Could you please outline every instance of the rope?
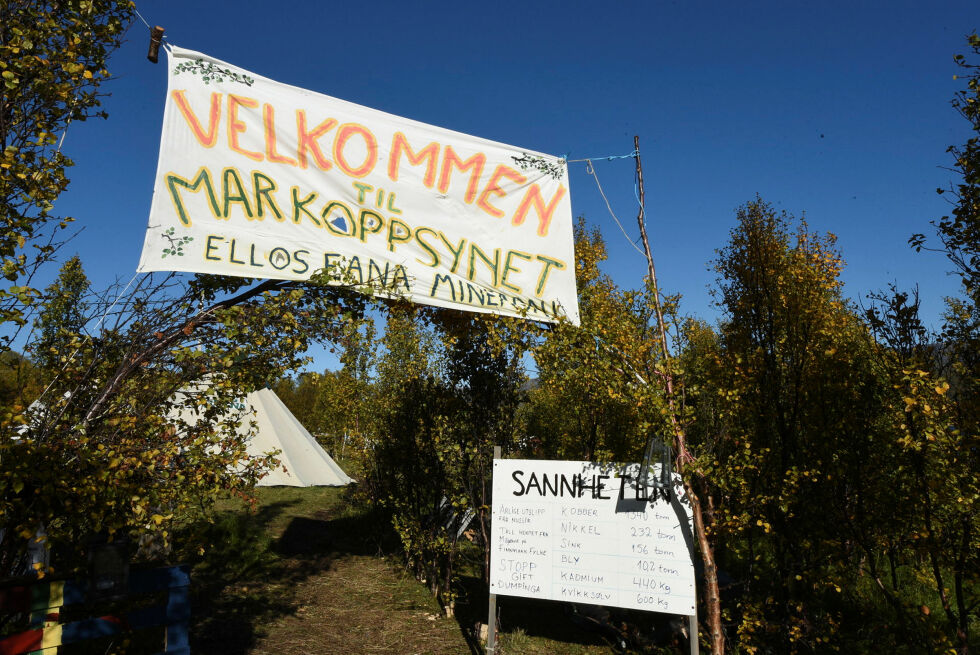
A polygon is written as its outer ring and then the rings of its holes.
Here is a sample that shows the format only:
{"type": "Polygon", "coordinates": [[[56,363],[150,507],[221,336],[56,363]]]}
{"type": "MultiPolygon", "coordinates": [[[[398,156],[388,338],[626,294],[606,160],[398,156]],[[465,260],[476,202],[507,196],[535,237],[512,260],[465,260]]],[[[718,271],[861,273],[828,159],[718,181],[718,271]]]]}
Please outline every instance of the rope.
{"type": "Polygon", "coordinates": [[[613,211],[609,202],[603,190],[600,182],[595,172],[592,162],[589,160],[585,160],[587,163],[587,173],[591,175],[595,180],[596,184],[610,214],[630,244],[639,254],[645,258],[645,254],[628,235],[618,218],[613,211]]]}
{"type": "MultiPolygon", "coordinates": [[[[67,368],[74,358],[80,351],[92,338],[91,333],[88,333],[81,345],[69,356],[61,369],[54,377],[38,397],[36,402],[40,402],[47,392],[67,368]]],[[[95,332],[99,329],[111,310],[113,309],[135,280],[139,273],[137,272],[118,295],[95,325],[95,332]]]]}
{"type": "MultiPolygon", "coordinates": [[[[67,133],[69,127],[70,127],[72,120],[70,115],[57,145],[56,154],[60,155],[67,133]]],[[[136,7],[134,2],[133,9],[136,15],[147,28],[152,30],[152,28],[136,7]]],[[[73,96],[71,104],[73,109],[77,100],[77,96],[73,96]]],[[[91,13],[91,5],[87,11],[87,15],[91,13]]],[[[163,38],[166,39],[165,35],[163,38]]]]}
{"type": "MultiPolygon", "coordinates": [[[[153,28],[148,22],[142,15],[136,7],[134,2],[133,8],[136,15],[143,24],[152,32],[153,28]]],[[[167,35],[163,34],[161,37],[161,43],[164,48],[169,50],[169,45],[167,39],[167,35]]]]}
{"type": "Polygon", "coordinates": [[[604,348],[609,352],[619,357],[626,366],[631,370],[633,374],[642,385],[647,386],[648,383],[632,364],[624,353],[619,349],[609,344],[597,335],[592,335],[598,351],[600,346],[604,348]]]}
{"type": "Polygon", "coordinates": [[[134,2],[134,11],[136,15],[143,23],[148,29],[153,29],[150,25],[146,20],[140,13],[136,7],[134,2]]]}
{"type": "MultiPolygon", "coordinates": [[[[72,120],[71,114],[70,113],[67,120],[62,134],[59,141],[56,151],[56,155],[60,155],[64,141],[66,137],[67,132],[72,120]]],[[[73,96],[71,104],[71,109],[73,110],[77,97],[73,96]]]]}
{"type": "MultiPolygon", "coordinates": [[[[73,95],[71,102],[68,119],[67,120],[56,150],[56,155],[60,155],[67,132],[71,124],[74,107],[77,101],[77,95],[73,95]]],[[[90,4],[85,16],[90,16],[93,5],[90,4]]]]}
{"type": "Polygon", "coordinates": [[[590,166],[592,160],[603,160],[610,161],[620,159],[624,159],[635,158],[639,153],[638,151],[634,151],[625,155],[601,157],[597,157],[581,159],[564,159],[565,163],[590,162],[590,166]]]}

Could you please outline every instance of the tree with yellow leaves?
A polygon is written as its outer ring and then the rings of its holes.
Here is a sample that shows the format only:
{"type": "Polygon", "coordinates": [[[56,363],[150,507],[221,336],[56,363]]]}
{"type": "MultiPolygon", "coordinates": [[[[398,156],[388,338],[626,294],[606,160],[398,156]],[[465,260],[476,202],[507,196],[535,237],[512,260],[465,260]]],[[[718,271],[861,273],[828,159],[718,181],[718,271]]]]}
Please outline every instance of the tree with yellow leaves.
{"type": "Polygon", "coordinates": [[[871,362],[871,335],[841,293],[840,271],[843,266],[832,236],[815,234],[802,222],[757,198],[737,210],[738,223],[714,264],[719,276],[716,298],[725,315],[717,340],[698,337],[694,342],[708,360],[691,367],[690,385],[700,387],[695,410],[692,440],[701,445],[699,453],[712,498],[713,537],[718,547],[720,565],[731,574],[738,601],[727,608],[735,627],[734,643],[741,647],[791,653],[821,649],[835,639],[845,614],[839,598],[855,569],[848,567],[850,546],[839,522],[862,502],[854,485],[861,463],[855,455],[865,448],[875,420],[877,379],[871,362]]]}

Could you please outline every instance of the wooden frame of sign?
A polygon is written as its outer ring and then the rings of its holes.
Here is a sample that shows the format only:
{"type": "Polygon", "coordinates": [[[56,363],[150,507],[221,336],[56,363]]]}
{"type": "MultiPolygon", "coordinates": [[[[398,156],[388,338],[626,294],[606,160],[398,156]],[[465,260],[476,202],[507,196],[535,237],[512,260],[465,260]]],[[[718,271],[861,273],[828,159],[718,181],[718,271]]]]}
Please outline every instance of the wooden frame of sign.
{"type": "Polygon", "coordinates": [[[680,477],[675,474],[673,489],[652,489],[639,482],[639,464],[604,464],[580,461],[501,459],[499,449],[495,448],[491,531],[490,596],[487,653],[493,655],[496,645],[496,598],[497,594],[645,610],[689,616],[690,652],[697,655],[698,647],[692,525],[689,508],[680,477]]]}

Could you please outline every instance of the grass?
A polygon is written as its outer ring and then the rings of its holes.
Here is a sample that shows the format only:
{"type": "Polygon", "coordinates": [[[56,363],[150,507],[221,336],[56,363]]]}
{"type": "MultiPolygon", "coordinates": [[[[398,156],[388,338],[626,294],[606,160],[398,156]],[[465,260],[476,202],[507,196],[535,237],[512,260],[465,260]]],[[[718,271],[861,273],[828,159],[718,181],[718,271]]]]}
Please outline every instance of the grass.
{"type": "Polygon", "coordinates": [[[456,623],[443,617],[435,600],[384,553],[386,544],[368,516],[350,511],[341,489],[325,488],[301,489],[273,488],[258,490],[260,504],[254,513],[231,501],[220,506],[218,519],[211,530],[211,547],[206,558],[195,567],[193,575],[195,592],[191,651],[199,653],[227,654],[378,653],[416,653],[451,654],[471,652],[456,623]]]}
{"type": "MultiPolygon", "coordinates": [[[[455,618],[447,618],[427,589],[404,571],[397,546],[388,527],[350,504],[342,488],[263,488],[258,490],[259,505],[251,513],[239,502],[224,501],[208,534],[210,548],[193,569],[192,652],[217,655],[392,654],[460,655],[484,652],[477,640],[477,623],[487,623],[487,589],[470,569],[462,575],[455,618]]],[[[610,635],[584,629],[563,604],[499,596],[500,626],[498,655],[534,654],[607,655],[615,652],[610,635]]]]}

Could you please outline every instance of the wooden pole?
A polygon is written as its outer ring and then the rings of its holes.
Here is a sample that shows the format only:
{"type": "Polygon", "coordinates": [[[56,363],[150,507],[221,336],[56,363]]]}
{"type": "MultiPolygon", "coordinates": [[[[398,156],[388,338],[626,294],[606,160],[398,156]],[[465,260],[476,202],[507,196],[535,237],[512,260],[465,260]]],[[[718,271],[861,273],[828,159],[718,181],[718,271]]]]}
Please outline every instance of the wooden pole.
{"type": "MultiPolygon", "coordinates": [[[[634,135],[634,141],[639,200],[639,206],[638,220],[644,252],[647,261],[648,275],[652,285],[655,298],[655,309],[658,321],[659,333],[663,356],[666,362],[670,359],[660,300],[655,267],[650,248],[645,223],[645,196],[642,167],[639,148],[639,137],[634,135]]],[[[668,400],[671,405],[672,422],[674,419],[672,378],[668,372],[666,380],[668,395],[668,400]]]]}
{"type": "MultiPolygon", "coordinates": [[[[645,225],[645,196],[639,146],[639,136],[634,136],[634,142],[639,201],[638,221],[646,259],[658,324],[658,331],[665,368],[664,381],[670,421],[674,434],[677,451],[676,470],[682,474],[693,460],[687,448],[685,433],[676,413],[673,375],[670,366],[670,356],[655,269],[645,225]]],[[[688,475],[684,475],[685,491],[691,505],[695,531],[704,567],[704,579],[708,626],[711,634],[712,652],[716,655],[724,655],[724,634],[722,630],[720,598],[713,548],[708,538],[700,499],[688,475]]],[[[695,654],[698,640],[696,612],[691,631],[691,652],[695,654]]],[[[690,471],[697,476],[701,475],[699,471],[690,471]]]]}

